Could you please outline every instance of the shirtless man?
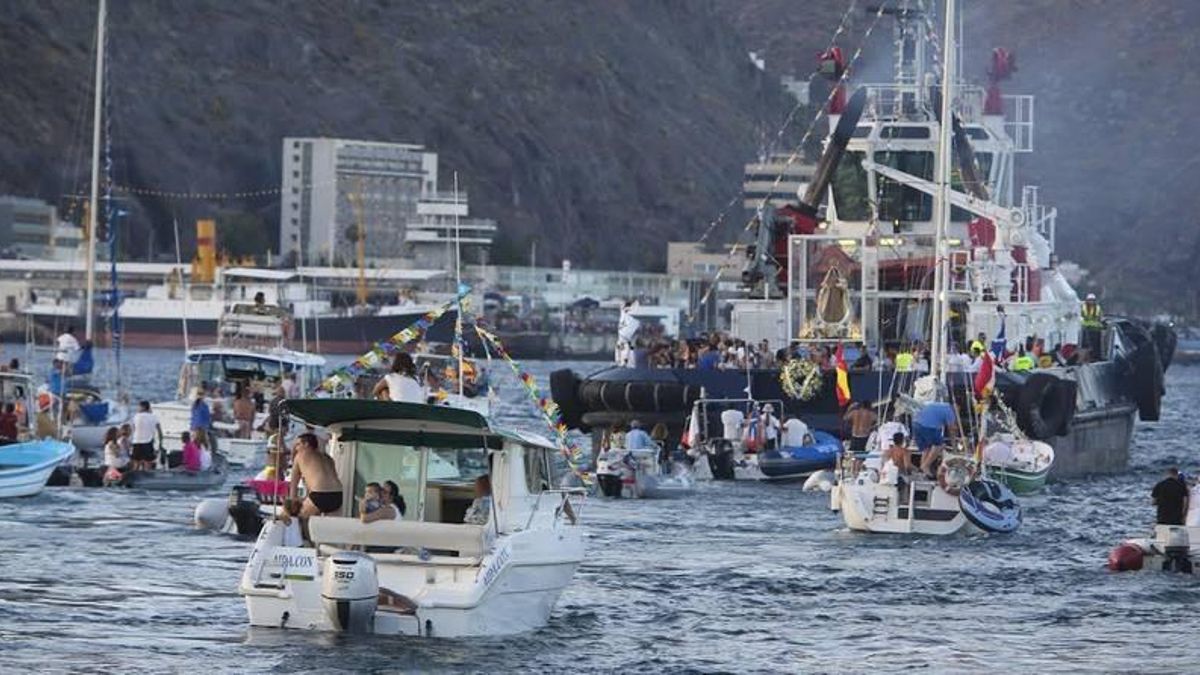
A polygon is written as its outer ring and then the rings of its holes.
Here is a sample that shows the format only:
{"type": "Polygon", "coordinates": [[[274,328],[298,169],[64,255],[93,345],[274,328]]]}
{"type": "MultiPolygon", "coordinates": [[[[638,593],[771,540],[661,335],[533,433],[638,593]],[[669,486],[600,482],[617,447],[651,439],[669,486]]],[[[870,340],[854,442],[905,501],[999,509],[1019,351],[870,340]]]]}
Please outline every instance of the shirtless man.
{"type": "MultiPolygon", "coordinates": [[[[309,517],[339,512],[342,506],[343,488],[337,476],[333,459],[319,449],[319,442],[314,433],[304,433],[298,437],[293,447],[293,460],[290,480],[289,499],[294,502],[296,498],[299,481],[303,479],[307,489],[307,496],[301,504],[298,514],[303,524],[309,517]]],[[[283,519],[285,523],[290,519],[285,515],[283,519]]]]}
{"type": "Polygon", "coordinates": [[[903,433],[897,433],[893,435],[891,446],[884,453],[881,459],[881,466],[886,464],[890,460],[897,466],[902,476],[910,474],[913,470],[909,449],[904,445],[905,438],[903,433]]]}
{"type": "Polygon", "coordinates": [[[869,401],[864,399],[855,404],[846,414],[844,418],[851,425],[851,437],[850,452],[857,456],[864,456],[867,451],[867,442],[877,418],[875,412],[871,409],[869,401]]]}

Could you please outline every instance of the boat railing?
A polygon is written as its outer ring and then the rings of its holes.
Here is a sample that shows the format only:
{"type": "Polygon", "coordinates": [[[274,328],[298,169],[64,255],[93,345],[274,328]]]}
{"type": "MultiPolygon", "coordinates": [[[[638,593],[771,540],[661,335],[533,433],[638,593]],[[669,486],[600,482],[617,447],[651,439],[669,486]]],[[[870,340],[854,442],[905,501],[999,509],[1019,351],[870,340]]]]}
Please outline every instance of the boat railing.
{"type": "Polygon", "coordinates": [[[1025,217],[1025,222],[1048,241],[1051,253],[1055,250],[1056,227],[1056,220],[1057,212],[1056,208],[1048,207],[1040,202],[1039,187],[1034,185],[1027,185],[1022,187],[1021,209],[1025,217]]]}
{"type": "MultiPolygon", "coordinates": [[[[880,83],[863,85],[867,92],[867,101],[864,119],[885,119],[919,121],[926,121],[934,111],[928,95],[928,88],[917,84],[880,83]]],[[[964,121],[971,122],[979,120],[982,116],[985,98],[985,90],[981,87],[973,85],[961,85],[955,88],[952,104],[955,110],[964,121]]]]}

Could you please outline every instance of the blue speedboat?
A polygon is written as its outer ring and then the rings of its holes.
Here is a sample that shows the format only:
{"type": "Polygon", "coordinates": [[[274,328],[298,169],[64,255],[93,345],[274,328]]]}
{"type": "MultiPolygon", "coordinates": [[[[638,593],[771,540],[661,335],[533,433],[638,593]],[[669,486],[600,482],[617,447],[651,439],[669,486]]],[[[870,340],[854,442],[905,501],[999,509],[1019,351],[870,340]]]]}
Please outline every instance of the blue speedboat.
{"type": "Polygon", "coordinates": [[[50,475],[58,464],[70,457],[75,451],[72,445],[59,441],[47,439],[13,444],[0,447],[0,498],[20,497],[36,495],[44,488],[50,475]]]}
{"type": "Polygon", "coordinates": [[[813,442],[809,445],[794,447],[788,446],[759,453],[758,466],[764,477],[769,480],[788,480],[802,478],[814,472],[834,468],[838,454],[842,449],[841,442],[831,434],[819,430],[812,432],[813,442]]]}

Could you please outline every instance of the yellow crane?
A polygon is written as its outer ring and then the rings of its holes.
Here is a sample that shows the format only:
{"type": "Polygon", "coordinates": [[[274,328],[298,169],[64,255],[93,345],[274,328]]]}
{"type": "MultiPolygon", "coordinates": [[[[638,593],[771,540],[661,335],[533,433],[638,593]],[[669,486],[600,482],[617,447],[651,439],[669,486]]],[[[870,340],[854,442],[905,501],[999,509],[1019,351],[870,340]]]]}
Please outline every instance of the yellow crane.
{"type": "Polygon", "coordinates": [[[365,276],[365,229],[362,198],[362,183],[361,178],[357,183],[356,191],[347,195],[354,212],[356,221],[356,253],[358,272],[356,291],[356,298],[358,306],[364,306],[367,302],[368,294],[365,276]]]}

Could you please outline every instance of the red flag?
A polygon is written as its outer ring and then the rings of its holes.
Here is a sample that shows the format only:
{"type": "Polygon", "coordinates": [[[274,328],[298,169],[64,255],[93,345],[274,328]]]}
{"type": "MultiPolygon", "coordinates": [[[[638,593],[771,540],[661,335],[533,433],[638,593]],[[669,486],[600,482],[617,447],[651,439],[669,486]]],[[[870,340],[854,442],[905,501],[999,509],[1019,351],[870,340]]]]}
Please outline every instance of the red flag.
{"type": "Polygon", "coordinates": [[[995,372],[993,359],[991,352],[984,352],[979,370],[974,379],[974,389],[977,398],[983,399],[995,388],[995,372]]]}
{"type": "Polygon", "coordinates": [[[843,345],[839,343],[835,355],[836,381],[836,392],[839,405],[843,407],[847,406],[851,400],[851,395],[848,377],[848,369],[844,357],[844,349],[843,345]]]}

